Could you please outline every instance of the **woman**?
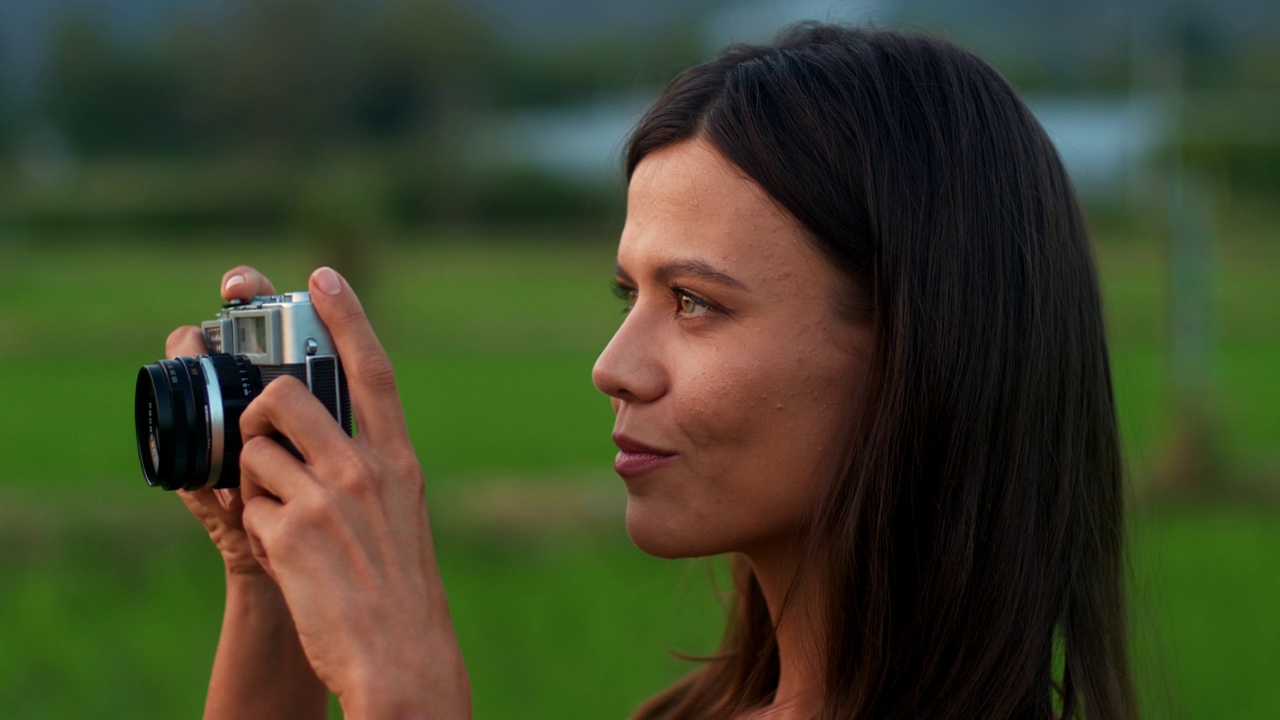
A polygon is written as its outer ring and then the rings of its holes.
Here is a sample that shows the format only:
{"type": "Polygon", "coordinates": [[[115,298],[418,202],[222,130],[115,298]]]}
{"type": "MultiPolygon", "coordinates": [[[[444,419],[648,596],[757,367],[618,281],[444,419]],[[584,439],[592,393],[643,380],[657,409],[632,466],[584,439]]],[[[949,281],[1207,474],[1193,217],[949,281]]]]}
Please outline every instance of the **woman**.
{"type": "MultiPolygon", "coordinates": [[[[1097,276],[1084,224],[1067,177],[1046,135],[1006,83],[982,61],[938,39],[806,24],[765,47],[738,46],[676,78],[635,130],[627,151],[628,209],[615,275],[629,312],[592,374],[615,408],[616,469],[628,485],[627,529],[640,548],[663,557],[733,553],[736,604],[720,654],[639,709],[637,718],[1129,718],[1135,715],[1125,639],[1121,466],[1097,276]]],[[[299,383],[274,382],[245,414],[241,498],[194,494],[183,498],[212,532],[228,564],[228,603],[206,716],[323,713],[324,686],[337,693],[350,717],[464,717],[470,696],[432,550],[420,472],[407,439],[391,370],[348,285],[324,268],[311,277],[313,299],[349,369],[360,435],[348,440],[299,383]],[[269,437],[288,436],[307,459],[300,463],[269,437]]],[[[224,297],[246,297],[270,285],[243,266],[227,274],[224,297]]],[[[170,356],[201,350],[194,328],[170,337],[170,356]]]]}

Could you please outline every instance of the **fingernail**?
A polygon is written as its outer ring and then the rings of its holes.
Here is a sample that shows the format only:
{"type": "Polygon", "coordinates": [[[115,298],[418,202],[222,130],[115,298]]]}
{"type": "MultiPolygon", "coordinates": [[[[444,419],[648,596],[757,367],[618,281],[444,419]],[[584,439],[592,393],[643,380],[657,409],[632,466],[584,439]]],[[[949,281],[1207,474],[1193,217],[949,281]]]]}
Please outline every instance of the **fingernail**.
{"type": "Polygon", "coordinates": [[[234,287],[243,284],[245,281],[245,276],[236,273],[227,279],[224,284],[224,290],[229,290],[234,287]]]}
{"type": "Polygon", "coordinates": [[[316,287],[325,294],[334,295],[338,294],[342,289],[342,283],[336,272],[327,267],[322,267],[313,273],[312,279],[316,287]]]}

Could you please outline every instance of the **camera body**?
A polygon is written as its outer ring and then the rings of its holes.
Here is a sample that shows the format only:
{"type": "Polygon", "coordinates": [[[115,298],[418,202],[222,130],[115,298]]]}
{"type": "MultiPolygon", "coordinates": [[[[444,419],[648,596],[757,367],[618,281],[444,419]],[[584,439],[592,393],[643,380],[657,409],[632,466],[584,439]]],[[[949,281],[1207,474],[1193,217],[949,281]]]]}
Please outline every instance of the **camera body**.
{"type": "MultiPolygon", "coordinates": [[[[308,292],[292,292],[226,304],[214,319],[201,323],[209,355],[162,360],[139,370],[135,396],[135,425],[140,461],[148,484],[174,490],[239,485],[240,415],[268,383],[288,374],[303,382],[348,434],[354,432],[345,376],[330,334],[314,311],[308,292]]],[[[287,440],[280,441],[291,450],[287,440]]]]}

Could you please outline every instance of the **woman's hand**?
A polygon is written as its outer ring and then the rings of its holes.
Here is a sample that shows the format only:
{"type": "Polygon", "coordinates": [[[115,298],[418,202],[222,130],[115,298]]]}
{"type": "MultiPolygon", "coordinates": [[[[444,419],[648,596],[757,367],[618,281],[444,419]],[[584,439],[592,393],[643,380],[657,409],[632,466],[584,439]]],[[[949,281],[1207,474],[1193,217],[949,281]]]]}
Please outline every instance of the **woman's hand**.
{"type": "MultiPolygon", "coordinates": [[[[254,557],[242,524],[243,506],[238,488],[225,489],[206,489],[177,492],[188,509],[202,524],[222,556],[228,575],[264,575],[263,568],[254,557]]],[[[240,266],[229,271],[224,275],[221,287],[221,295],[225,301],[240,300],[247,301],[258,295],[276,294],[276,290],[270,280],[254,269],[246,266],[240,266]]],[[[193,326],[184,326],[172,332],[166,342],[166,358],[173,359],[183,356],[195,356],[209,353],[201,329],[193,326]]]]}
{"type": "MultiPolygon", "coordinates": [[[[177,492],[191,513],[201,522],[221,554],[226,568],[226,601],[222,631],[210,681],[204,716],[207,720],[252,717],[324,718],[327,713],[327,692],[306,660],[281,590],[256,559],[243,524],[243,506],[239,488],[177,492]]],[[[270,281],[252,268],[240,266],[224,274],[221,294],[226,301],[276,293],[270,281]]],[[[195,327],[182,327],[172,333],[165,346],[168,358],[208,354],[202,331],[195,327]]]]}
{"type": "Polygon", "coordinates": [[[281,586],[309,662],[323,682],[338,695],[349,717],[469,718],[469,682],[451,623],[436,559],[424,497],[423,477],[408,435],[391,366],[349,285],[333,271],[323,267],[312,275],[310,285],[312,304],[332,335],[347,377],[358,434],[351,439],[300,381],[284,376],[270,383],[241,416],[241,429],[245,442],[241,457],[243,524],[257,560],[281,586]],[[303,456],[300,461],[273,438],[286,436],[303,456]]]}

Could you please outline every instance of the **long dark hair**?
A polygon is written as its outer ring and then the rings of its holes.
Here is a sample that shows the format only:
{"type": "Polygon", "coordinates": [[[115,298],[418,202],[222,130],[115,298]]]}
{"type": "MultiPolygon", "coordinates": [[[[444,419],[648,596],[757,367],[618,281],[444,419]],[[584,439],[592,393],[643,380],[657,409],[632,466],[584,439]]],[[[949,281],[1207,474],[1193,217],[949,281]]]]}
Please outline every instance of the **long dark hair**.
{"type": "MultiPolygon", "coordinates": [[[[1006,82],[983,61],[946,41],[919,35],[808,24],[787,30],[772,46],[731,46],[719,58],[678,75],[635,129],[626,153],[627,177],[649,152],[695,137],[704,138],[799,220],[850,286],[838,303],[851,317],[874,328],[877,345],[861,402],[850,403],[849,444],[815,508],[799,579],[818,598],[823,636],[823,719],[1128,719],[1136,716],[1128,659],[1124,597],[1123,475],[1099,288],[1088,233],[1071,184],[1046,133],[1006,82]]],[[[768,607],[749,566],[735,563],[735,609],[720,653],[638,710],[640,720],[725,717],[772,699],[778,679],[778,656],[768,607]]]]}

